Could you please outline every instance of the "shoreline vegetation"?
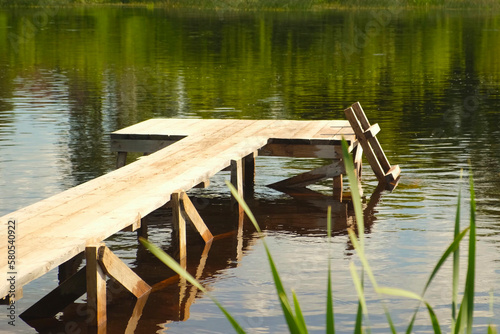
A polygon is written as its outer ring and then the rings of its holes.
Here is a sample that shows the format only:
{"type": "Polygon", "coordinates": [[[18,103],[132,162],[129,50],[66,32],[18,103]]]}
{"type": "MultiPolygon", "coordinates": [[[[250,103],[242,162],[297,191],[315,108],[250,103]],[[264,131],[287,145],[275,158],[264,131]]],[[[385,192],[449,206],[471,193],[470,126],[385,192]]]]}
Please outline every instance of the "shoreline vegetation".
{"type": "Polygon", "coordinates": [[[228,10],[320,10],[354,8],[362,9],[388,7],[407,8],[443,8],[452,9],[469,8],[483,9],[500,8],[500,0],[474,0],[470,1],[464,0],[19,0],[15,1],[9,0],[0,0],[0,7],[49,6],[70,6],[93,5],[144,6],[151,8],[186,8],[228,10]]]}

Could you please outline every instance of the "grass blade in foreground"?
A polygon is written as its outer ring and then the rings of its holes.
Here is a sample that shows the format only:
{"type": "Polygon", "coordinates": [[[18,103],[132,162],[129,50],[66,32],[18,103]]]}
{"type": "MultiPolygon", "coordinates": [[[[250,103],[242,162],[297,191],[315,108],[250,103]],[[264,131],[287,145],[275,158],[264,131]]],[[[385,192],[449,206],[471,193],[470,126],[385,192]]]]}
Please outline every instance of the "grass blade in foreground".
{"type": "Polygon", "coordinates": [[[139,240],[143,246],[147,248],[148,250],[165,264],[190,283],[197,288],[206,294],[219,308],[230,322],[233,327],[237,333],[244,334],[245,332],[241,326],[237,322],[226,310],[214,297],[210,295],[206,289],[190,274],[183,268],[171,257],[162,250],[156,246],[145,239],[141,237],[139,240]]]}
{"type": "MultiPolygon", "coordinates": [[[[307,333],[305,322],[304,322],[298,301],[296,302],[295,307],[298,311],[296,316],[294,315],[284,288],[277,269],[266,242],[263,238],[263,243],[271,269],[275,285],[284,315],[290,331],[292,333],[307,333]]],[[[254,216],[245,201],[238,193],[235,187],[228,181],[225,182],[234,197],[244,210],[258,232],[262,234],[262,232],[254,216]]]]}
{"type": "MultiPolygon", "coordinates": [[[[456,321],[456,317],[458,294],[459,272],[459,247],[453,252],[453,266],[452,289],[452,323],[454,327],[456,321]]],[[[461,197],[461,189],[460,185],[462,180],[462,170],[460,176],[459,190],[457,204],[454,233],[454,239],[458,239],[457,238],[460,232],[460,219],[461,197]]]]}
{"type": "MultiPolygon", "coordinates": [[[[333,302],[333,298],[331,276],[331,248],[329,247],[328,267],[327,292],[326,318],[326,333],[335,334],[334,309],[333,302]]],[[[331,206],[328,206],[327,215],[327,230],[328,244],[330,247],[331,239],[331,206]]]]}

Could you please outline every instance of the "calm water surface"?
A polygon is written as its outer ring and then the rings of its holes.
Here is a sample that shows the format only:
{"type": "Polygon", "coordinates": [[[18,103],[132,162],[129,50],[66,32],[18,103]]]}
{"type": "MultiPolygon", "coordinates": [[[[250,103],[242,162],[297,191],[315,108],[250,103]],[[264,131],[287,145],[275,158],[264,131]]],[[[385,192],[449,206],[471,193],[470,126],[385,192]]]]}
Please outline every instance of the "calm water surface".
{"type": "MultiPolygon", "coordinates": [[[[368,166],[364,167],[363,187],[367,198],[367,252],[380,285],[402,287],[419,293],[431,270],[451,239],[458,191],[462,186],[465,204],[469,203],[465,182],[459,183],[460,170],[473,166],[478,210],[478,239],[475,332],[482,333],[488,323],[500,324],[500,13],[475,11],[407,11],[389,10],[243,13],[100,7],[96,8],[0,9],[0,214],[5,214],[113,170],[115,159],[109,148],[109,132],[154,117],[285,119],[343,119],[343,108],[360,100],[370,120],[383,128],[379,138],[391,162],[402,167],[404,176],[394,193],[374,194],[376,180],[368,166]]],[[[329,196],[328,182],[312,187],[318,194],[299,197],[270,190],[265,185],[324,163],[316,160],[258,158],[256,194],[250,203],[263,227],[286,286],[297,291],[311,332],[323,333],[327,258],[332,258],[337,331],[352,333],[357,302],[348,267],[351,261],[357,261],[346,235],[346,227],[353,219],[349,204],[336,202],[329,196]],[[330,244],[325,238],[326,206],[333,205],[335,235],[330,244]]],[[[201,213],[216,234],[228,233],[206,250],[192,235],[188,263],[190,269],[252,334],[287,331],[276,298],[262,244],[246,221],[243,234],[236,232],[237,217],[229,214],[228,194],[223,182],[229,176],[223,173],[212,180],[211,188],[192,193],[201,213]]],[[[106,243],[157,290],[150,296],[136,328],[136,333],[231,333],[230,326],[210,300],[172,277],[172,273],[139,248],[134,233],[119,233],[106,243]]],[[[28,326],[19,319],[16,333],[53,333],[86,331],[78,304],[59,315],[57,320],[28,326]]],[[[426,296],[438,314],[443,330],[450,331],[451,264],[446,264],[426,296]]],[[[110,283],[108,333],[123,333],[134,308],[134,299],[110,283]]],[[[150,239],[175,254],[168,209],[151,215],[150,239]]],[[[55,271],[26,286],[18,310],[26,309],[58,284],[55,271]]],[[[400,332],[405,329],[416,303],[396,298],[385,301],[400,332]]],[[[380,302],[371,289],[366,290],[373,332],[388,333],[380,302]]],[[[414,332],[431,332],[427,314],[421,312],[414,332]]],[[[5,321],[0,321],[0,332],[14,332],[5,321]]]]}

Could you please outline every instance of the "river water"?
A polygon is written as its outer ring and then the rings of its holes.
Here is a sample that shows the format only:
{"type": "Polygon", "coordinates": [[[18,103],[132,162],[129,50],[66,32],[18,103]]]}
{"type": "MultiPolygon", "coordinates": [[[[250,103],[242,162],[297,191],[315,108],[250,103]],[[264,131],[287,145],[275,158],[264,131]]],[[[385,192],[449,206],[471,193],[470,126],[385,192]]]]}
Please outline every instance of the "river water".
{"type": "MultiPolygon", "coordinates": [[[[420,292],[434,265],[451,241],[459,188],[463,195],[462,225],[467,225],[469,196],[467,181],[460,182],[460,171],[473,172],[476,192],[478,233],[475,332],[484,333],[489,322],[500,326],[500,26],[500,13],[477,10],[461,11],[378,9],[358,11],[262,12],[203,11],[143,8],[97,7],[75,8],[0,9],[0,214],[3,215],[113,170],[115,158],[109,147],[109,132],[155,117],[283,119],[344,119],[343,109],[359,100],[372,123],[379,123],[382,130],[378,136],[390,162],[402,167],[402,179],[394,192],[375,193],[376,180],[367,163],[363,166],[367,253],[379,284],[420,292]]],[[[311,333],[324,333],[328,257],[331,261],[336,327],[340,333],[353,332],[358,300],[348,267],[352,261],[360,266],[346,233],[346,226],[352,223],[352,206],[331,199],[328,181],[312,187],[316,195],[293,196],[268,189],[265,185],[325,163],[319,160],[258,158],[255,195],[249,202],[262,226],[286,287],[295,290],[311,333]],[[326,206],[333,206],[334,235],[330,243],[326,237],[326,206]]],[[[192,192],[196,206],[214,233],[224,234],[207,250],[191,235],[187,267],[250,333],[286,332],[262,242],[247,221],[238,234],[238,218],[229,212],[228,194],[223,181],[230,176],[221,172],[207,189],[192,192]]],[[[144,278],[155,287],[136,326],[135,333],[231,333],[229,323],[208,297],[186,286],[137,244],[135,233],[122,232],[106,241],[109,247],[144,278]]],[[[372,332],[389,332],[382,305],[386,305],[399,332],[405,330],[417,302],[397,297],[381,300],[367,283],[366,295],[372,332]]],[[[15,329],[0,320],[0,332],[86,333],[85,319],[78,304],[51,320],[29,325],[18,319],[15,329]]],[[[451,263],[444,265],[426,296],[438,315],[443,330],[448,331],[451,323],[451,263]]],[[[132,313],[135,299],[110,282],[108,333],[124,333],[132,313]]],[[[149,239],[174,254],[170,213],[165,208],[150,216],[149,239]]],[[[20,313],[57,285],[57,272],[52,272],[24,287],[24,298],[17,303],[20,313]]],[[[414,332],[432,332],[427,312],[420,311],[414,332]]],[[[466,248],[462,249],[461,290],[465,279],[466,248]]]]}

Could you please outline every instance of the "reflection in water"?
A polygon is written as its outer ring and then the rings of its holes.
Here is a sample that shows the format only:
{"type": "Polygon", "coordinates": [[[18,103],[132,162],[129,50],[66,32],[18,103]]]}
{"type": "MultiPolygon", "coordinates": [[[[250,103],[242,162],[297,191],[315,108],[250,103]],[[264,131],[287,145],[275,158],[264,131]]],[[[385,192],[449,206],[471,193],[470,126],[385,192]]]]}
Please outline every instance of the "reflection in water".
{"type": "MultiPolygon", "coordinates": [[[[203,294],[159,261],[143,247],[137,247],[136,258],[131,263],[136,273],[153,287],[151,293],[138,300],[112,279],[108,281],[108,314],[107,333],[155,333],[161,328],[167,328],[172,322],[185,321],[190,318],[190,308],[203,294]]],[[[191,197],[208,227],[215,235],[214,241],[205,244],[194,229],[188,231],[188,255],[185,268],[211,292],[213,284],[226,277],[221,273],[241,265],[244,260],[243,256],[254,247],[260,238],[249,220],[235,212],[225,220],[221,220],[231,209],[231,200],[222,198],[191,197]]],[[[267,234],[277,232],[296,236],[321,237],[326,236],[326,212],[329,205],[332,209],[332,233],[333,237],[347,234],[347,228],[355,228],[352,205],[350,202],[338,202],[330,196],[305,189],[289,190],[289,197],[273,201],[255,198],[247,200],[263,231],[267,234]]],[[[93,331],[85,326],[85,304],[77,303],[69,306],[54,319],[40,319],[28,321],[39,333],[50,333],[70,327],[81,329],[83,333],[93,331]]],[[[171,226],[171,211],[167,206],[154,212],[146,218],[150,235],[160,235],[164,241],[171,234],[165,250],[170,254],[178,255],[177,237],[171,226]]],[[[364,206],[365,232],[369,234],[375,221],[375,208],[382,194],[382,188],[378,187],[364,206]]],[[[74,273],[77,268],[83,258],[79,257],[72,265],[74,273]]],[[[113,240],[113,244],[119,247],[124,244],[117,240],[113,240]]],[[[353,249],[349,242],[346,246],[349,255],[353,249]]],[[[280,257],[279,252],[275,252],[274,257],[280,257]]],[[[119,249],[114,252],[120,253],[119,249]]]]}
{"type": "MultiPolygon", "coordinates": [[[[451,239],[460,171],[472,165],[478,201],[478,250],[477,327],[492,322],[499,325],[500,255],[500,72],[499,13],[494,11],[406,10],[382,16],[379,10],[292,12],[207,12],[164,9],[87,7],[83,8],[62,8],[0,9],[0,210],[3,215],[113,169],[115,159],[108,147],[107,133],[152,117],[321,119],[344,119],[343,108],[360,100],[371,122],[380,124],[379,139],[390,161],[401,166],[404,177],[394,193],[385,193],[377,208],[377,224],[373,225],[366,244],[381,284],[421,291],[422,282],[451,239]],[[27,27],[45,14],[47,19],[30,31],[27,27]],[[489,290],[493,291],[494,314],[489,311],[489,290]],[[22,38],[13,45],[12,34],[22,38]],[[365,30],[374,23],[378,30],[365,30]]],[[[266,188],[256,192],[255,210],[276,203],[276,208],[261,209],[260,222],[269,227],[268,242],[280,256],[284,276],[310,306],[305,315],[308,323],[323,324],[324,254],[332,250],[339,331],[349,332],[356,306],[347,266],[351,252],[347,237],[339,232],[327,250],[323,237],[325,205],[300,209],[302,201],[322,201],[321,197],[291,199],[266,188]],[[304,219],[290,219],[292,211],[304,219]]],[[[282,332],[282,316],[268,296],[274,296],[260,244],[246,228],[240,240],[237,234],[214,242],[207,258],[204,283],[223,299],[229,300],[239,318],[256,332],[282,332]],[[212,264],[214,254],[224,263],[212,264]],[[210,268],[222,279],[211,277],[210,268]]],[[[218,310],[202,297],[190,308],[190,321],[168,324],[169,332],[228,331],[218,310]]],[[[297,160],[277,164],[266,161],[257,169],[258,184],[268,184],[312,168],[314,163],[297,160]]],[[[449,319],[449,269],[445,267],[428,296],[442,319],[449,319]]],[[[110,245],[129,265],[144,266],[134,235],[124,233],[109,240],[110,245]]],[[[54,287],[58,273],[52,273],[26,287],[25,297],[18,303],[21,312],[54,287]]],[[[416,305],[408,301],[390,300],[397,329],[401,330],[416,305]]],[[[165,249],[175,250],[163,231],[169,228],[159,223],[150,227],[150,238],[165,249]]],[[[162,266],[153,264],[141,273],[153,281],[169,277],[162,266]]],[[[221,212],[212,227],[225,234],[224,224],[236,228],[237,219],[221,212]]],[[[376,330],[387,323],[377,304],[369,316],[376,330]]],[[[364,174],[363,187],[369,195],[376,186],[369,168],[364,174]]],[[[211,201],[227,191],[214,185],[207,189],[211,201]]],[[[192,269],[199,265],[202,250],[192,247],[192,269]]],[[[417,331],[429,330],[427,319],[417,318],[417,331]]],[[[145,307],[166,302],[151,296],[145,307]]],[[[112,328],[126,329],[116,318],[112,328]]],[[[126,318],[132,313],[134,303],[130,301],[126,318]]],[[[20,323],[20,332],[34,331],[20,323]]],[[[338,217],[350,216],[338,207],[338,217]]],[[[326,194],[324,184],[313,188],[326,194]]],[[[10,330],[5,323],[0,323],[0,330],[10,330]]],[[[338,227],[348,224],[341,218],[338,227]]],[[[214,217],[218,207],[213,204],[214,217]]]]}

